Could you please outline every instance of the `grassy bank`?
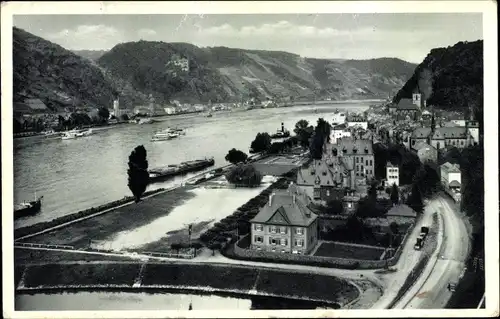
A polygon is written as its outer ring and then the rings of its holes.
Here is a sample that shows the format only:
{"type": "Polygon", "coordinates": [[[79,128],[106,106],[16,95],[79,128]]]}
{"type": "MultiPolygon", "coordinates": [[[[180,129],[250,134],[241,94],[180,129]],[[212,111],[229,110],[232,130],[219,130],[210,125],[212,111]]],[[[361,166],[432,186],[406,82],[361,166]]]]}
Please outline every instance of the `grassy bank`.
{"type": "MultiPolygon", "coordinates": [[[[328,276],[303,273],[293,273],[281,271],[229,265],[173,264],[150,263],[143,268],[141,284],[144,288],[166,286],[181,289],[185,287],[206,287],[206,289],[248,291],[255,289],[258,293],[276,295],[287,297],[320,300],[336,303],[344,304],[356,298],[359,292],[356,288],[343,279],[328,276]]],[[[80,286],[85,287],[113,285],[131,288],[141,272],[142,263],[112,263],[86,264],[52,264],[27,266],[24,284],[26,288],[37,288],[41,289],[53,287],[73,287],[80,286]]],[[[18,267],[16,271],[18,278],[23,274],[23,267],[18,267]]]]}
{"type": "Polygon", "coordinates": [[[26,242],[35,243],[70,245],[76,248],[87,248],[91,240],[104,240],[117,233],[123,231],[131,230],[150,223],[157,218],[168,215],[171,210],[186,200],[194,196],[191,192],[187,191],[192,187],[176,188],[171,191],[149,198],[137,203],[118,208],[107,213],[46,233],[25,240],[26,242]]]}
{"type": "MultiPolygon", "coordinates": [[[[133,202],[134,198],[131,196],[125,196],[123,199],[117,200],[94,208],[94,207],[71,214],[67,215],[54,219],[50,221],[38,223],[33,225],[19,228],[14,230],[14,239],[17,239],[27,235],[43,231],[43,230],[47,229],[88,216],[122,205],[133,202]]],[[[165,191],[164,187],[156,190],[149,191],[144,193],[143,197],[151,195],[165,191]]]]}
{"type": "Polygon", "coordinates": [[[71,253],[59,251],[29,249],[19,248],[14,248],[14,265],[25,265],[35,263],[52,263],[74,261],[128,261],[132,262],[136,259],[124,256],[112,256],[88,254],[75,253],[71,253]]]}

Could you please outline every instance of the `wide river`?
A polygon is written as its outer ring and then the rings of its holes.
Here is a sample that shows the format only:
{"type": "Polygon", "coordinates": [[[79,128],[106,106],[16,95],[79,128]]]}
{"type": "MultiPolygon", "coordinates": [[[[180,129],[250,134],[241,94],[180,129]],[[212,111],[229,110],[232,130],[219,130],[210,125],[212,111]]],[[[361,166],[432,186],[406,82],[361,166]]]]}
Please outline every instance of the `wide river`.
{"type": "MultiPolygon", "coordinates": [[[[227,165],[224,158],[230,148],[235,148],[247,152],[252,141],[258,132],[275,132],[283,122],[286,128],[293,132],[294,124],[302,118],[315,125],[318,118],[322,117],[328,121],[332,121],[332,114],[337,108],[351,112],[362,112],[375,101],[357,101],[355,102],[337,102],[330,104],[296,106],[296,107],[215,113],[213,117],[208,118],[198,114],[171,116],[156,119],[160,122],[147,125],[126,124],[99,130],[92,136],[72,140],[38,137],[14,139],[14,203],[33,199],[35,194],[44,197],[40,214],[15,221],[15,228],[49,220],[131,195],[127,185],[128,156],[137,145],[145,145],[150,168],[206,157],[214,157],[216,166],[227,165]],[[181,127],[186,129],[186,134],[177,139],[161,142],[150,142],[154,132],[168,127],[181,127]]],[[[187,177],[177,177],[166,182],[151,184],[148,189],[171,186],[180,182],[187,177]]]]}

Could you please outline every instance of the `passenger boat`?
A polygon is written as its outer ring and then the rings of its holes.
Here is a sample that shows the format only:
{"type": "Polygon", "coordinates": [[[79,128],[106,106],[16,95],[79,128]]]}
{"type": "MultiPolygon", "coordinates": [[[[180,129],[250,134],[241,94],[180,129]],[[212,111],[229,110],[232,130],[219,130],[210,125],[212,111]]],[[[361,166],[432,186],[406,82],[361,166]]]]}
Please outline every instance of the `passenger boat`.
{"type": "Polygon", "coordinates": [[[75,139],[79,137],[83,137],[91,135],[94,133],[92,129],[85,130],[81,130],[73,129],[74,130],[63,132],[63,133],[61,137],[62,140],[75,139]]]}
{"type": "Polygon", "coordinates": [[[36,196],[36,192],[35,195],[35,200],[33,201],[27,202],[25,201],[21,203],[14,206],[14,219],[15,219],[36,214],[40,211],[41,207],[41,202],[43,198],[43,196],[42,196],[37,199],[36,196]]]}
{"type": "Polygon", "coordinates": [[[160,131],[155,133],[151,140],[151,141],[155,142],[156,141],[164,141],[179,137],[180,135],[181,134],[177,132],[170,129],[165,129],[167,130],[160,131]]]}

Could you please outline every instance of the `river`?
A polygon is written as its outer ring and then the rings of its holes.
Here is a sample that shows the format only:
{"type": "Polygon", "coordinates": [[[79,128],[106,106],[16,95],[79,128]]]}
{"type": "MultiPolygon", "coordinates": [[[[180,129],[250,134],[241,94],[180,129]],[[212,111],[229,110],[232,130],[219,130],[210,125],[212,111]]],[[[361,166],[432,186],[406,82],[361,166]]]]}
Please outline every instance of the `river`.
{"type": "MultiPolygon", "coordinates": [[[[159,122],[147,125],[125,124],[107,129],[99,130],[92,136],[72,140],[50,139],[39,137],[14,139],[14,203],[33,199],[35,195],[44,196],[41,211],[38,215],[16,220],[14,228],[22,227],[49,220],[131,195],[127,185],[128,155],[138,145],[145,145],[150,168],[190,160],[213,156],[215,160],[215,166],[222,166],[227,164],[224,159],[229,149],[234,148],[247,152],[251,142],[258,132],[275,132],[283,122],[286,128],[293,132],[294,124],[302,118],[315,125],[318,118],[322,117],[330,121],[335,108],[357,113],[366,110],[373,101],[358,101],[354,102],[334,102],[330,104],[308,105],[285,108],[263,109],[218,113],[209,118],[198,114],[158,117],[159,122]],[[181,127],[186,129],[186,135],[177,139],[161,142],[150,142],[153,132],[168,127],[181,127]]],[[[172,186],[181,182],[187,177],[177,177],[168,181],[150,185],[149,189],[172,186]]]]}
{"type": "Polygon", "coordinates": [[[94,311],[113,310],[117,311],[130,310],[189,310],[190,304],[193,310],[261,310],[284,309],[313,309],[326,307],[315,302],[263,296],[223,296],[212,294],[201,295],[193,294],[157,292],[153,293],[139,292],[117,292],[101,291],[97,292],[79,291],[77,292],[45,293],[25,294],[15,294],[15,311],[94,311]]]}

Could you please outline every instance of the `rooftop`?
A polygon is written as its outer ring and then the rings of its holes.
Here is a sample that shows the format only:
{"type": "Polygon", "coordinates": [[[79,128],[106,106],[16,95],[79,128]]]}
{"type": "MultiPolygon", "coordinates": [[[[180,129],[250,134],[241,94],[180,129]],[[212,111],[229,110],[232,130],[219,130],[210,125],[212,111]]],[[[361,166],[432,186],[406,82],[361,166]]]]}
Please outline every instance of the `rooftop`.
{"type": "Polygon", "coordinates": [[[406,217],[409,217],[416,218],[417,214],[415,211],[408,206],[404,204],[400,205],[397,205],[392,207],[386,214],[386,216],[406,217]]]}
{"type": "Polygon", "coordinates": [[[413,148],[417,151],[419,151],[425,149],[434,149],[434,147],[430,145],[425,142],[421,141],[420,141],[414,145],[413,148]]]}
{"type": "Polygon", "coordinates": [[[432,138],[435,139],[457,138],[466,138],[467,136],[467,129],[464,127],[443,127],[439,128],[436,128],[436,129],[432,138]]]}
{"type": "Polygon", "coordinates": [[[441,168],[447,170],[449,174],[450,173],[460,173],[460,165],[458,164],[453,164],[449,162],[447,162],[443,164],[442,163],[441,168]]]}
{"type": "Polygon", "coordinates": [[[345,124],[340,124],[335,126],[334,125],[333,130],[343,130],[347,128],[347,125],[345,124]]]}
{"type": "Polygon", "coordinates": [[[283,224],[297,226],[302,226],[307,227],[318,217],[307,206],[307,196],[297,187],[292,183],[287,190],[279,190],[272,194],[269,201],[250,222],[253,223],[283,224]]]}
{"type": "Polygon", "coordinates": [[[314,160],[309,167],[300,169],[297,175],[297,183],[301,185],[307,185],[330,186],[335,186],[335,180],[333,175],[331,171],[325,161],[321,160],[314,160]]]}
{"type": "Polygon", "coordinates": [[[397,109],[400,110],[417,110],[419,109],[417,105],[414,104],[412,99],[406,98],[404,98],[400,100],[397,106],[397,109]]]}
{"type": "Polygon", "coordinates": [[[367,139],[358,139],[350,137],[346,137],[338,140],[337,145],[332,146],[332,152],[336,148],[339,153],[341,152],[346,155],[361,154],[359,155],[368,154],[373,154],[373,144],[371,140],[367,139]]]}
{"type": "Polygon", "coordinates": [[[416,128],[412,133],[411,137],[414,138],[428,138],[432,131],[431,128],[427,127],[422,127],[420,128],[416,128]]]}

